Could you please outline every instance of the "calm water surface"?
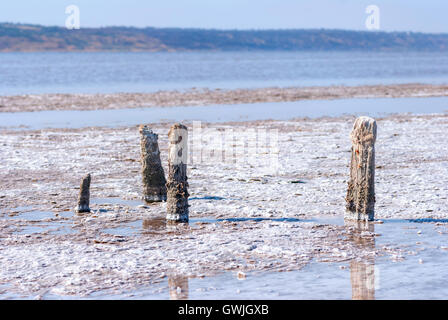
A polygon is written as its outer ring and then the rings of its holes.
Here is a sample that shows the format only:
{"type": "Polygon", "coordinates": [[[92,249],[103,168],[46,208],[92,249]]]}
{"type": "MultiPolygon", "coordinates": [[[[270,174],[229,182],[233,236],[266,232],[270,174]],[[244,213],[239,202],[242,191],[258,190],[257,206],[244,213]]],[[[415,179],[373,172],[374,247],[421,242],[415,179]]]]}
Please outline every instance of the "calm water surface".
{"type": "MultiPolygon", "coordinates": [[[[0,95],[58,92],[149,92],[164,89],[185,89],[193,87],[246,88],[273,86],[295,86],[343,84],[348,85],[419,82],[430,83],[448,83],[448,56],[436,53],[283,52],[228,52],[224,53],[0,53],[0,95]]],[[[375,232],[380,234],[370,246],[405,246],[417,254],[405,256],[404,261],[395,262],[388,257],[378,257],[367,262],[349,261],[338,263],[324,263],[315,261],[298,271],[248,273],[245,280],[238,280],[235,273],[225,272],[215,277],[192,279],[178,275],[169,276],[164,283],[117,295],[99,291],[95,298],[189,299],[335,299],[446,299],[448,292],[446,267],[448,263],[447,234],[439,231],[437,225],[431,222],[419,223],[402,220],[386,220],[383,224],[375,225],[375,232]]],[[[337,116],[344,114],[365,114],[375,116],[390,113],[440,113],[448,110],[448,98],[405,98],[401,99],[357,99],[211,106],[81,111],[49,111],[29,113],[0,113],[0,127],[55,128],[75,128],[91,126],[124,126],[163,121],[199,120],[213,122],[273,119],[284,120],[299,117],[337,116]]],[[[30,233],[47,231],[67,233],[72,231],[70,225],[53,225],[44,222],[21,232],[30,233]]],[[[141,232],[141,221],[135,224],[113,232],[141,232]]],[[[47,218],[48,212],[31,212],[26,217],[33,220],[47,218]]],[[[27,298],[7,292],[1,298],[27,298]]],[[[332,224],[344,223],[341,219],[324,222],[332,224]]],[[[46,294],[43,298],[70,298],[46,294]]],[[[110,199],[94,199],[94,201],[115,201],[110,199]]],[[[0,289],[7,289],[7,285],[1,285],[0,289]]]]}
{"type": "MultiPolygon", "coordinates": [[[[388,256],[373,257],[365,261],[350,260],[339,263],[326,263],[315,260],[301,270],[288,272],[267,272],[247,273],[245,280],[238,279],[235,272],[225,272],[215,277],[195,278],[191,279],[177,275],[168,276],[167,282],[120,295],[119,298],[164,299],[242,299],[246,300],[259,299],[446,299],[448,292],[448,280],[445,266],[448,262],[448,253],[446,245],[447,237],[444,227],[437,225],[438,220],[415,220],[385,219],[383,224],[371,224],[368,231],[378,233],[374,240],[367,241],[355,235],[352,240],[360,245],[370,247],[401,247],[415,254],[404,254],[403,259],[395,260],[388,256]]],[[[343,217],[319,217],[314,220],[322,224],[344,225],[343,217]]],[[[98,293],[97,298],[112,298],[106,293],[98,293]]]]}
{"type": "Polygon", "coordinates": [[[39,93],[151,92],[159,90],[186,89],[194,87],[223,88],[249,88],[275,86],[301,86],[341,84],[348,85],[402,83],[418,82],[429,83],[448,83],[448,56],[442,53],[432,52],[303,52],[205,52],[171,53],[55,53],[0,53],[0,95],[39,93]]]}
{"type": "Polygon", "coordinates": [[[220,122],[266,120],[287,120],[295,118],[306,117],[314,118],[326,116],[340,116],[345,114],[356,115],[367,115],[376,117],[393,113],[410,113],[421,114],[442,113],[448,111],[448,97],[438,97],[436,98],[395,98],[356,99],[316,100],[291,102],[201,106],[179,107],[164,107],[106,110],[78,111],[51,111],[8,113],[0,113],[0,128],[17,128],[24,127],[28,129],[59,128],[78,128],[94,126],[116,127],[125,126],[131,126],[146,123],[189,121],[220,122]]]}
{"type": "MultiPolygon", "coordinates": [[[[384,247],[403,247],[407,252],[398,261],[389,255],[371,257],[367,260],[349,260],[336,263],[320,262],[317,258],[300,270],[287,272],[247,272],[245,279],[238,279],[236,272],[223,272],[213,277],[191,278],[177,274],[169,274],[162,283],[143,285],[138,289],[122,293],[112,293],[104,290],[83,298],[93,299],[241,299],[245,300],[260,299],[446,299],[448,292],[448,280],[446,268],[448,259],[446,226],[438,225],[437,222],[446,222],[446,220],[415,220],[385,219],[383,224],[370,224],[369,231],[378,234],[375,238],[368,241],[360,236],[363,229],[358,230],[350,241],[354,241],[359,245],[370,249],[384,247]]],[[[139,220],[134,223],[118,227],[116,231],[119,235],[134,236],[147,231],[148,227],[139,220]]],[[[317,217],[311,221],[322,224],[345,225],[343,217],[317,217]]],[[[36,230],[26,229],[21,231],[27,233],[48,231],[52,233],[56,226],[49,223],[39,226],[36,230]]],[[[8,291],[0,295],[0,299],[10,299],[33,298],[28,296],[21,296],[8,291]]],[[[54,295],[45,292],[43,299],[73,299],[79,297],[54,295]]],[[[61,232],[71,232],[70,227],[67,228],[61,232]]],[[[157,228],[165,228],[157,224],[157,228]]]]}

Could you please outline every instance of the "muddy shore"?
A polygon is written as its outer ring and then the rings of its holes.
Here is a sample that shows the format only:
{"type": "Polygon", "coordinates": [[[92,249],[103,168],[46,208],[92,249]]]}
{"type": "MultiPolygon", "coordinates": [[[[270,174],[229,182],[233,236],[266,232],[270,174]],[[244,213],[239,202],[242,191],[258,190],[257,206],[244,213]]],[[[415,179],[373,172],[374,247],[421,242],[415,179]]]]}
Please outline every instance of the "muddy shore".
{"type": "Polygon", "coordinates": [[[268,102],[287,102],[305,100],[319,100],[351,98],[392,98],[415,97],[439,97],[448,96],[448,85],[412,84],[402,84],[400,85],[344,86],[316,87],[267,88],[227,90],[193,89],[185,91],[161,91],[153,93],[126,93],[104,94],[34,94],[11,96],[0,96],[0,112],[17,112],[55,110],[88,110],[134,108],[147,107],[192,106],[200,106],[216,104],[234,104],[268,102]]]}
{"type": "MultiPolygon", "coordinates": [[[[286,121],[264,121],[212,124],[202,124],[204,152],[210,152],[216,142],[209,136],[230,128],[237,132],[246,132],[250,129],[278,130],[278,147],[279,171],[273,174],[262,155],[272,152],[269,148],[252,159],[238,163],[223,161],[205,160],[189,165],[190,201],[190,225],[169,228],[163,223],[167,204],[144,205],[140,202],[142,190],[140,164],[138,127],[28,130],[1,130],[0,177],[0,264],[0,285],[19,294],[39,297],[46,294],[85,296],[103,290],[118,292],[158,282],[172,275],[181,274],[186,277],[202,277],[225,271],[256,272],[298,270],[312,260],[336,262],[354,259],[365,260],[380,256],[396,260],[404,259],[410,250],[397,244],[373,247],[359,245],[348,238],[348,227],[312,222],[315,217],[338,217],[344,214],[350,152],[350,133],[354,118],[346,116],[337,118],[301,119],[286,121]],[[86,173],[92,173],[92,214],[73,215],[80,179],[86,173]]],[[[376,190],[377,194],[376,219],[435,219],[446,234],[448,184],[448,144],[442,142],[448,131],[448,115],[396,115],[378,119],[376,190]]],[[[166,172],[169,123],[158,123],[150,126],[158,134],[162,160],[166,172]]],[[[359,236],[367,241],[381,235],[366,231],[359,236]]]]}

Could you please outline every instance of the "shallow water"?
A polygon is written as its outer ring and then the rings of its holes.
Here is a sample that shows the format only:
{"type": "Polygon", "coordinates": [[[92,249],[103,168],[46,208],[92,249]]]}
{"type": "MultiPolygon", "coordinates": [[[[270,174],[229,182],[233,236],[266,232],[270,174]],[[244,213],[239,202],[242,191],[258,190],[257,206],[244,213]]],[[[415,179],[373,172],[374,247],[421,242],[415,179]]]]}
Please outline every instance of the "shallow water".
{"type": "Polygon", "coordinates": [[[111,52],[83,53],[57,53],[53,52],[15,53],[0,53],[0,95],[40,93],[148,92],[161,90],[184,89],[194,87],[223,88],[248,88],[273,86],[348,85],[377,84],[420,82],[431,83],[448,83],[448,57],[445,53],[431,52],[299,52],[266,51],[260,52],[190,52],[158,53],[115,53],[111,52]]]}
{"type": "Polygon", "coordinates": [[[29,212],[25,212],[9,217],[12,219],[17,219],[31,221],[39,221],[45,219],[50,219],[55,217],[54,213],[52,212],[38,211],[27,211],[29,212]]]}
{"type": "Polygon", "coordinates": [[[142,200],[130,200],[122,199],[117,197],[113,198],[114,197],[111,197],[107,198],[91,198],[90,201],[91,204],[97,204],[101,205],[112,204],[117,204],[131,206],[135,206],[145,205],[144,201],[142,200]]]}
{"type": "Polygon", "coordinates": [[[410,113],[421,114],[442,113],[448,111],[448,97],[435,97],[433,98],[394,98],[322,100],[272,103],[264,103],[229,105],[196,106],[184,107],[162,107],[108,110],[78,111],[51,111],[8,113],[0,113],[0,128],[15,128],[24,127],[28,129],[59,128],[78,128],[96,126],[116,127],[137,125],[143,123],[148,123],[184,121],[226,122],[235,121],[274,120],[289,120],[294,118],[305,117],[316,118],[326,116],[337,117],[345,114],[378,116],[395,113],[410,113]]]}
{"type": "MultiPolygon", "coordinates": [[[[306,221],[318,224],[344,225],[351,230],[351,234],[347,240],[363,247],[372,248],[393,248],[399,246],[404,249],[403,253],[396,256],[373,256],[365,260],[348,260],[338,263],[331,263],[316,259],[298,271],[280,272],[259,271],[240,274],[236,271],[220,273],[210,277],[190,278],[177,274],[168,274],[162,283],[148,285],[129,292],[115,292],[101,291],[84,298],[113,299],[270,299],[445,299],[448,294],[448,280],[446,268],[448,261],[448,226],[444,221],[435,219],[430,222],[415,220],[387,219],[366,225],[361,223],[346,221],[341,217],[322,216],[306,221]],[[366,237],[364,233],[376,235],[366,237]]],[[[165,219],[161,217],[156,219],[138,220],[123,225],[118,228],[102,230],[111,234],[130,237],[142,235],[149,236],[154,233],[168,231],[165,219]]],[[[48,224],[43,223],[20,228],[19,234],[26,234],[46,232],[57,234],[64,232],[76,232],[65,222],[53,222],[48,224]]],[[[195,218],[190,220],[189,227],[194,227],[199,223],[233,222],[233,219],[219,219],[195,218]]],[[[4,293],[0,293],[0,298],[27,298],[27,296],[11,295],[6,288],[4,293]]],[[[48,299],[70,299],[75,297],[59,296],[49,293],[41,296],[48,299]]],[[[297,222],[297,219],[268,219],[282,223],[297,222]]],[[[244,223],[245,219],[238,219],[238,223],[244,223]]]]}
{"type": "Polygon", "coordinates": [[[64,222],[46,222],[42,223],[20,227],[14,234],[24,235],[29,234],[47,233],[55,235],[61,235],[74,234],[78,232],[72,228],[68,223],[64,222]]]}
{"type": "Polygon", "coordinates": [[[19,207],[3,212],[3,218],[15,219],[17,220],[34,221],[49,220],[58,217],[69,218],[73,216],[73,212],[68,211],[58,212],[57,216],[56,216],[54,212],[45,211],[33,210],[31,206],[24,207],[19,207]]]}
{"type": "MultiPolygon", "coordinates": [[[[113,295],[103,292],[96,293],[93,297],[103,299],[109,298],[172,299],[255,299],[326,299],[446,299],[448,292],[448,280],[446,268],[448,261],[448,239],[447,226],[434,223],[417,223],[410,220],[384,220],[382,224],[371,224],[370,229],[379,235],[372,241],[362,241],[355,235],[351,241],[360,241],[359,245],[392,247],[398,245],[406,247],[407,255],[397,257],[373,257],[368,261],[348,261],[341,263],[330,263],[314,261],[298,271],[282,272],[249,272],[242,278],[237,276],[237,272],[225,272],[214,277],[195,278],[189,279],[180,275],[169,275],[164,283],[155,285],[130,292],[113,295]]],[[[344,224],[343,218],[319,218],[314,221],[320,223],[344,224]]]]}
{"type": "Polygon", "coordinates": [[[58,211],[57,216],[54,212],[46,211],[33,210],[31,206],[27,206],[25,207],[18,207],[11,210],[12,213],[5,212],[0,218],[7,219],[17,220],[18,224],[15,231],[12,233],[20,235],[47,233],[56,235],[77,233],[77,231],[71,228],[71,219],[75,213],[69,211],[59,212],[58,211]]]}
{"type": "MultiPolygon", "coordinates": [[[[142,219],[126,223],[119,226],[120,227],[103,229],[102,231],[109,234],[123,237],[143,235],[168,232],[173,229],[173,224],[167,223],[165,217],[155,217],[157,218],[142,219]]],[[[191,218],[188,224],[184,225],[187,227],[194,228],[201,224],[229,222],[230,223],[244,222],[248,221],[257,222],[267,221],[278,222],[308,222],[312,220],[305,220],[293,218],[228,218],[216,219],[209,217],[203,217],[201,218],[191,218]]]]}

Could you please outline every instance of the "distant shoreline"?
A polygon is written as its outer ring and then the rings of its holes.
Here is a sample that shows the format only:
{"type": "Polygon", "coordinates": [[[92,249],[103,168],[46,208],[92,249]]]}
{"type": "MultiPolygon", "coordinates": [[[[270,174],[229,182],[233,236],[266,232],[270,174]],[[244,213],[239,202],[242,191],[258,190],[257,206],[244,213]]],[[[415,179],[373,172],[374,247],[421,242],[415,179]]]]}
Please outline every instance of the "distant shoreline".
{"type": "Polygon", "coordinates": [[[192,89],[185,91],[160,91],[152,93],[123,93],[101,94],[39,94],[0,96],[0,112],[27,112],[57,110],[91,110],[160,107],[189,106],[201,106],[221,104],[239,104],[273,102],[289,102],[305,100],[322,100],[360,98],[397,98],[442,97],[448,96],[448,85],[414,84],[401,84],[397,85],[334,86],[318,87],[304,87],[241,89],[228,90],[218,89],[192,89]]]}
{"type": "Polygon", "coordinates": [[[274,51],[349,51],[357,50],[368,51],[433,51],[444,52],[448,51],[448,34],[437,33],[362,31],[322,29],[236,30],[178,28],[155,28],[117,27],[83,28],[76,30],[70,30],[64,27],[8,23],[0,23],[0,52],[107,52],[128,51],[132,52],[211,51],[253,51],[257,50],[274,51]]]}

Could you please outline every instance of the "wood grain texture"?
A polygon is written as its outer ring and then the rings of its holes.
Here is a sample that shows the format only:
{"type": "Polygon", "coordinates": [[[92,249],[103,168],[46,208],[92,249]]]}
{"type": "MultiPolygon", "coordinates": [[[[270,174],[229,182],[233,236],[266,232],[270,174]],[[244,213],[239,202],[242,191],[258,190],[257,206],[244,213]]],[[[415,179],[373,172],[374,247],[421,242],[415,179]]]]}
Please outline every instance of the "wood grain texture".
{"type": "Polygon", "coordinates": [[[368,220],[370,221],[374,219],[375,193],[374,179],[375,177],[375,144],[377,133],[377,125],[374,119],[367,117],[360,117],[355,121],[351,135],[352,144],[350,170],[350,178],[348,184],[348,188],[346,200],[346,218],[357,220],[368,220]]]}

